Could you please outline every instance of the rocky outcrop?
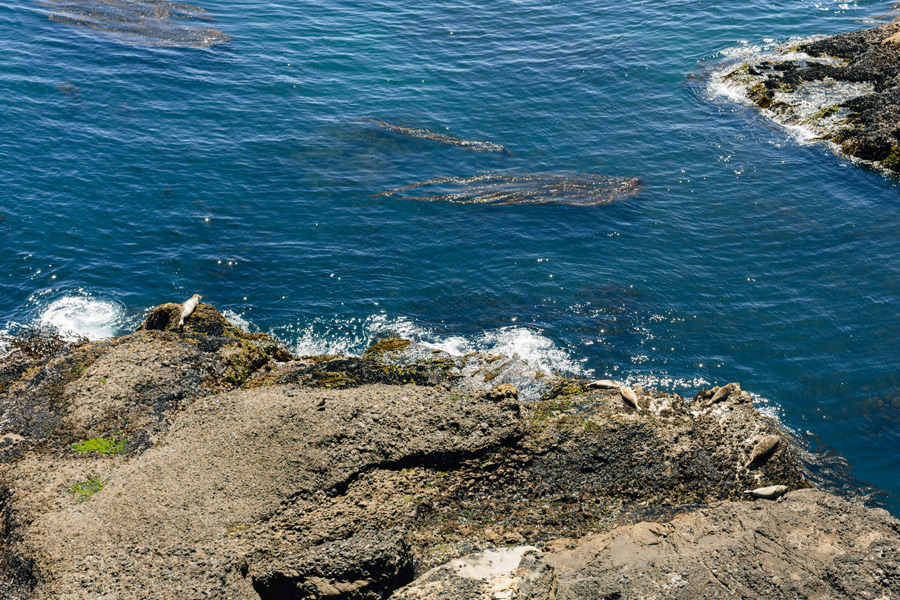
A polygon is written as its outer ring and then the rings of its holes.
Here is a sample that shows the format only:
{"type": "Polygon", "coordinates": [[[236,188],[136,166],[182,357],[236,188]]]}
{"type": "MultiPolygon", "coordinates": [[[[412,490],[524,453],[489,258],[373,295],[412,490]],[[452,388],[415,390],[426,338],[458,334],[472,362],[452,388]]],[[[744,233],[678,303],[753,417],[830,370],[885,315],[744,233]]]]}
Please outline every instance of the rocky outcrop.
{"type": "Polygon", "coordinates": [[[463,600],[509,598],[536,600],[578,600],[589,598],[693,599],[698,598],[827,598],[836,599],[891,598],[900,592],[900,548],[897,544],[900,523],[882,510],[868,510],[812,489],[793,492],[779,502],[730,502],[676,517],[667,523],[642,522],[578,540],[558,540],[544,545],[542,552],[532,547],[517,547],[473,555],[432,570],[391,596],[392,600],[463,600]]]}
{"type": "Polygon", "coordinates": [[[0,361],[0,439],[0,592],[11,598],[101,598],[362,599],[435,597],[436,590],[457,590],[445,598],[663,597],[715,584],[705,566],[720,560],[721,584],[748,597],[773,591],[795,598],[820,589],[839,597],[865,587],[894,591],[898,526],[889,516],[810,490],[796,449],[777,427],[754,410],[750,396],[736,384],[701,391],[693,400],[636,387],[625,397],[614,382],[558,381],[539,402],[522,402],[510,384],[480,390],[463,386],[444,360],[390,362],[387,355],[409,346],[401,340],[384,340],[360,357],[294,357],[265,335],[249,334],[232,326],[211,306],[203,304],[178,328],[179,304],[156,308],[137,332],[111,341],[51,346],[46,352],[17,351],[0,361]],[[777,501],[752,500],[746,489],[784,484],[789,495],[777,501]],[[851,574],[845,591],[835,583],[839,571],[851,574]],[[743,573],[756,560],[760,573],[743,573]]]}
{"type": "Polygon", "coordinates": [[[784,124],[804,126],[820,139],[832,142],[841,153],[875,164],[895,172],[900,171],[900,23],[891,23],[883,26],[825,37],[797,45],[785,44],[763,53],[726,74],[723,79],[724,83],[737,87],[767,115],[784,124]]]}

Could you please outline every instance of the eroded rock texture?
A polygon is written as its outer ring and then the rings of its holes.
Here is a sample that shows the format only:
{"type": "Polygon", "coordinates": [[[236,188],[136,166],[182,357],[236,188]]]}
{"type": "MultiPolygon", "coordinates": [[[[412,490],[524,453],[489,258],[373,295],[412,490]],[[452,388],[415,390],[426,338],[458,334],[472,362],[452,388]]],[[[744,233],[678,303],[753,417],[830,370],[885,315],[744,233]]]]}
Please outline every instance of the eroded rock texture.
{"type": "Polygon", "coordinates": [[[884,514],[811,490],[791,441],[753,408],[750,396],[735,383],[705,391],[690,399],[635,387],[627,399],[614,382],[558,381],[540,402],[521,402],[512,385],[476,390],[463,387],[444,359],[395,364],[384,360],[410,344],[394,338],[379,341],[361,357],[294,357],[268,336],[241,331],[204,303],[178,328],[179,304],[154,308],[139,331],[111,341],[74,344],[21,344],[0,362],[0,537],[0,591],[8,598],[226,599],[427,597],[437,589],[457,590],[457,598],[667,597],[717,585],[740,597],[769,594],[799,598],[819,590],[848,597],[865,588],[895,590],[898,523],[884,514]],[[792,491],[779,501],[752,501],[744,490],[782,484],[792,491]],[[449,566],[398,592],[418,575],[450,561],[449,566]]]}

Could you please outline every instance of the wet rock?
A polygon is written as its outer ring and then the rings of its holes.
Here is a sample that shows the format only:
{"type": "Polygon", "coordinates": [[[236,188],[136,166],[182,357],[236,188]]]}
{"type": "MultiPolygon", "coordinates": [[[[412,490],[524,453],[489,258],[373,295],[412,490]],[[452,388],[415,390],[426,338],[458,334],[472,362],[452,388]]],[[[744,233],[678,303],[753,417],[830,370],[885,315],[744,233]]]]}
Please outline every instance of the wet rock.
{"type": "Polygon", "coordinates": [[[815,137],[832,143],[834,150],[893,171],[900,171],[900,132],[897,128],[900,110],[900,24],[890,24],[820,38],[797,46],[792,43],[785,44],[770,52],[777,62],[750,63],[742,65],[724,77],[724,83],[738,87],[769,116],[788,126],[799,126],[809,129],[815,137]]]}

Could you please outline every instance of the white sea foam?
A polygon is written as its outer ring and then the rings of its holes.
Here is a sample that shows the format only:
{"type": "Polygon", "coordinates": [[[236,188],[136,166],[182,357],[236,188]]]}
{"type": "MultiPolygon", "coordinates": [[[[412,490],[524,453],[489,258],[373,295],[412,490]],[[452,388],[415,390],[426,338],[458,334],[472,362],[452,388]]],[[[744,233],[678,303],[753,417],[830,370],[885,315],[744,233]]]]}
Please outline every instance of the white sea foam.
{"type": "Polygon", "coordinates": [[[226,309],[222,311],[223,316],[231,323],[247,333],[258,330],[252,326],[250,322],[241,315],[231,310],[226,309]]]}
{"type": "Polygon", "coordinates": [[[82,337],[93,340],[109,338],[121,334],[125,325],[125,312],[123,307],[115,301],[99,299],[83,294],[58,298],[42,309],[37,320],[41,326],[55,328],[65,339],[74,340],[82,337]]]}
{"type": "Polygon", "coordinates": [[[429,328],[404,317],[392,318],[384,314],[376,314],[363,319],[352,318],[340,321],[327,322],[320,320],[301,327],[287,327],[277,328],[271,333],[286,342],[297,355],[334,354],[360,354],[377,338],[393,335],[408,339],[430,350],[442,351],[457,357],[476,352],[518,359],[537,372],[584,376],[591,374],[584,368],[584,361],[573,358],[571,354],[557,345],[540,330],[519,326],[511,326],[488,330],[471,336],[442,335],[429,328]]]}
{"type": "Polygon", "coordinates": [[[536,371],[548,374],[557,373],[565,375],[587,376],[590,374],[585,368],[582,360],[573,358],[570,353],[557,346],[554,342],[539,331],[519,326],[512,326],[483,332],[475,336],[468,337],[456,336],[441,339],[423,340],[424,345],[436,350],[441,350],[453,356],[463,356],[475,352],[491,355],[497,355],[520,360],[536,371]]]}
{"type": "Polygon", "coordinates": [[[784,418],[784,412],[782,408],[778,403],[774,402],[770,399],[751,392],[749,392],[753,400],[754,407],[764,416],[769,418],[776,422],[780,428],[797,436],[797,431],[785,424],[784,418]]]}
{"type": "MultiPolygon", "coordinates": [[[[712,387],[713,382],[703,377],[677,377],[657,368],[651,371],[631,370],[625,366],[615,366],[601,372],[587,366],[587,358],[579,356],[577,350],[560,346],[538,328],[511,326],[492,329],[471,335],[443,335],[406,317],[392,317],[379,313],[366,318],[318,319],[303,325],[277,327],[269,332],[296,355],[360,355],[379,338],[397,336],[414,342],[417,347],[409,349],[408,357],[413,360],[435,358],[433,352],[444,352],[455,358],[470,356],[475,353],[487,357],[502,357],[507,360],[486,362],[473,360],[458,372],[466,378],[460,385],[472,387],[488,387],[502,383],[511,383],[519,389],[521,398],[528,400],[538,399],[547,389],[543,376],[567,376],[589,378],[608,378],[630,385],[676,393],[691,394],[702,387],[712,387]],[[483,385],[478,374],[493,371],[498,375],[483,385]]],[[[780,421],[780,406],[755,395],[753,400],[765,415],[780,421]]],[[[254,331],[259,329],[244,316],[228,312],[227,316],[233,322],[247,323],[246,329],[254,331]]],[[[644,331],[647,340],[654,339],[651,331],[644,331]]]]}

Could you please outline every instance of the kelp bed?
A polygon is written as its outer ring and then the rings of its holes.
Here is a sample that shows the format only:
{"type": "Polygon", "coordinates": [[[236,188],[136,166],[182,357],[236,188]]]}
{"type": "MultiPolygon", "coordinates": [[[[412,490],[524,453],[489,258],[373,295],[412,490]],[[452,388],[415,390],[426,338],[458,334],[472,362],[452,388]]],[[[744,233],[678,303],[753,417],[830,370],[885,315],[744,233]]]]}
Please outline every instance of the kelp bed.
{"type": "Polygon", "coordinates": [[[49,18],[54,21],[93,31],[120,42],[163,47],[206,47],[229,41],[231,37],[222,31],[199,25],[198,21],[211,21],[209,14],[202,8],[188,4],[163,0],[40,0],[39,4],[50,11],[49,18]]]}
{"type": "Polygon", "coordinates": [[[461,147],[478,152],[498,152],[506,154],[511,153],[508,149],[501,145],[486,141],[469,140],[439,133],[428,129],[406,127],[389,123],[385,121],[376,119],[360,119],[360,121],[372,124],[389,131],[414,138],[431,140],[442,144],[461,147]]]}
{"type": "Polygon", "coordinates": [[[582,206],[604,205],[636,195],[641,189],[639,180],[635,178],[612,177],[583,173],[553,173],[543,174],[488,173],[466,178],[439,177],[415,183],[381,193],[375,196],[397,196],[402,199],[426,201],[440,201],[467,204],[519,205],[524,204],[566,204],[582,206]],[[413,189],[426,191],[420,195],[409,195],[405,193],[413,189]]]}

